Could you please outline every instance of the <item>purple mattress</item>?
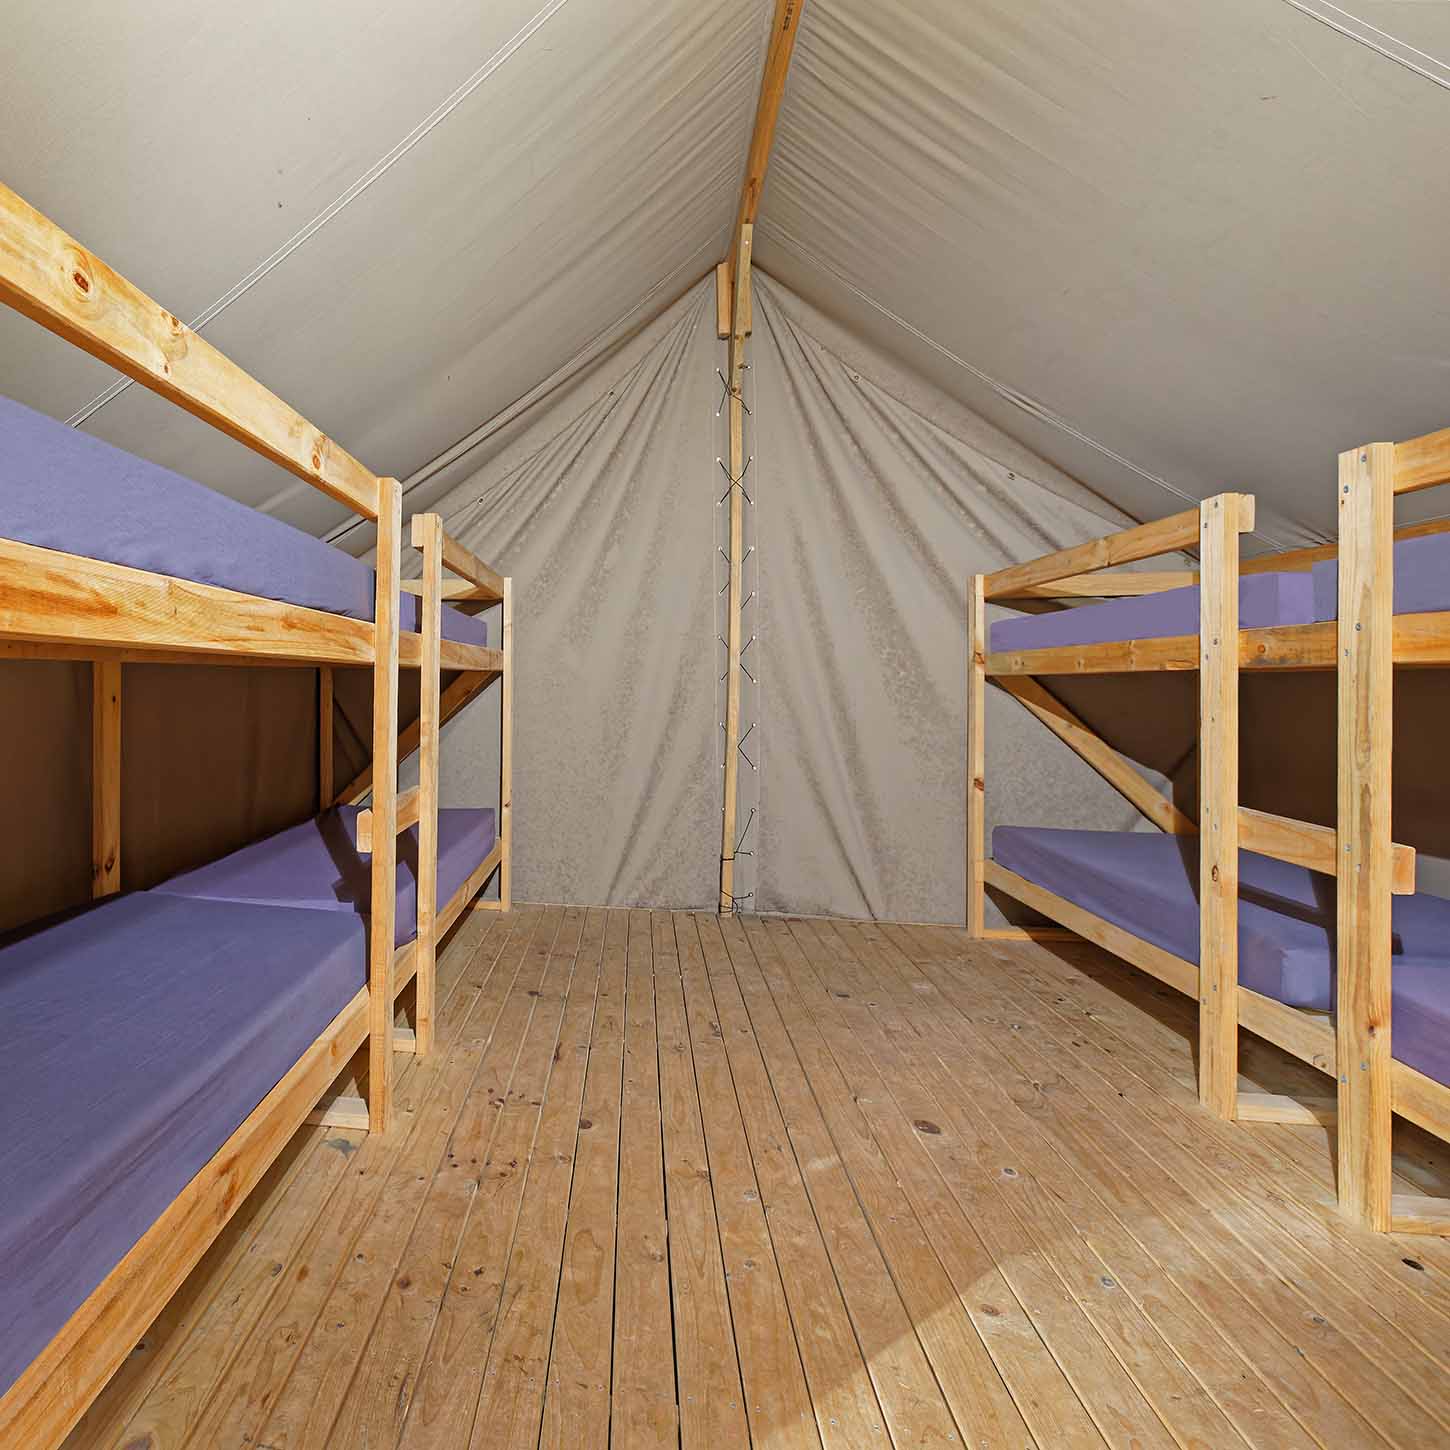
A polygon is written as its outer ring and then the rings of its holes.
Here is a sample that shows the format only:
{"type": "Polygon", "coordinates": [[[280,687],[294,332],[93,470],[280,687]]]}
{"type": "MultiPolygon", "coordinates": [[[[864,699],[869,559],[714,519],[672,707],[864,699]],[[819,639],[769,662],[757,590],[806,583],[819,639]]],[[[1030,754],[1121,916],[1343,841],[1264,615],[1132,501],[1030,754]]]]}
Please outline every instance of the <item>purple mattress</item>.
{"type": "MultiPolygon", "coordinates": [[[[1128,597],[1042,614],[999,620],[990,627],[990,649],[995,652],[1093,644],[1198,634],[1200,622],[1199,587],[1192,586],[1143,596],[1128,597]]],[[[1249,574],[1240,579],[1240,628],[1310,623],[1314,617],[1314,590],[1308,573],[1249,574]]]]}
{"type": "MultiPolygon", "coordinates": [[[[1151,943],[1195,964],[1199,961],[1198,846],[1196,838],[1144,833],[998,827],[993,831],[993,855],[998,864],[1151,943]]],[[[1333,942],[1336,908],[1334,879],[1254,852],[1240,851],[1239,980],[1245,986],[1291,1005],[1327,1011],[1333,1004],[1333,942]]],[[[1450,900],[1419,893],[1393,897],[1392,1055],[1440,1081],[1450,1082],[1450,900]]]]}
{"type": "MultiPolygon", "coordinates": [[[[372,568],[320,539],[6,398],[0,397],[0,536],[20,542],[369,621],[375,616],[375,577],[372,568]]],[[[442,634],[455,641],[487,645],[485,621],[444,607],[442,634]]],[[[418,630],[419,599],[404,593],[400,613],[401,628],[418,630]]]]}
{"type": "MultiPolygon", "coordinates": [[[[1393,547],[1393,613],[1398,614],[1450,611],[1450,533],[1399,540],[1393,547]]],[[[1314,618],[1319,622],[1337,619],[1338,559],[1316,563],[1311,570],[1314,599],[1314,618]]]]}
{"type": "Polygon", "coordinates": [[[365,936],[356,920],[340,913],[293,911],[141,893],[119,898],[17,939],[0,950],[0,1018],[6,1025],[6,1074],[0,1101],[0,1394],[4,1393],[78,1307],[361,988],[366,974],[365,936]]]}
{"type": "MultiPolygon", "coordinates": [[[[371,858],[356,849],[358,807],[341,806],[153,888],[155,893],[270,906],[320,909],[366,917],[370,904],[371,858]]],[[[450,808],[439,810],[438,903],[444,906],[494,848],[496,815],[492,809],[450,808]]],[[[418,834],[415,826],[398,838],[396,943],[400,946],[416,937],[418,834]]]]}

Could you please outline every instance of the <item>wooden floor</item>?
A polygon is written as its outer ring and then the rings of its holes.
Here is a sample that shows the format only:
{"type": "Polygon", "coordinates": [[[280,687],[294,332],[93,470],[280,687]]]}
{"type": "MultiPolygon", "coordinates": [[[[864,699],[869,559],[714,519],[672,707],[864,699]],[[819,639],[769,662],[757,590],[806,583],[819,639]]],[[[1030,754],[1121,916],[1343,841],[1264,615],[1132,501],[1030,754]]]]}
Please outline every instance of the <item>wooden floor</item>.
{"type": "MultiPolygon", "coordinates": [[[[439,1048],[402,1077],[400,1123],[387,1138],[305,1129],[67,1442],[78,1447],[604,1447],[1087,1446],[1434,1446],[1450,1444],[1450,1241],[1376,1238],[1353,1231],[1333,1210],[1329,1145],[1323,1129],[1221,1125],[1199,1112],[1191,1085],[1190,1004],[1083,945],[969,945],[958,931],[640,912],[525,909],[469,917],[441,959],[439,1048]]],[[[1246,1076],[1272,1091],[1327,1084],[1262,1045],[1245,1049],[1246,1076]]],[[[1445,1191],[1444,1152],[1407,1133],[1399,1161],[1408,1189],[1445,1191]]]]}

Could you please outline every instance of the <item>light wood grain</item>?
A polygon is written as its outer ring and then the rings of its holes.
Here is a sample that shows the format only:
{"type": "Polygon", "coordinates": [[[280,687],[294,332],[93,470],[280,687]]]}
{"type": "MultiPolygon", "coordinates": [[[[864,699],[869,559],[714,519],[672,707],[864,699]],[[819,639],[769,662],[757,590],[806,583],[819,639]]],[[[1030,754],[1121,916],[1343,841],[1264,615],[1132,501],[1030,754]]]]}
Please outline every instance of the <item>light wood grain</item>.
{"type": "Polygon", "coordinates": [[[1450,481],[1450,427],[1393,445],[1393,490],[1396,495],[1414,492],[1450,481]]]}
{"type": "MultiPolygon", "coordinates": [[[[1239,815],[1240,847],[1332,876],[1339,875],[1340,864],[1336,833],[1333,829],[1241,806],[1239,815]]],[[[1416,852],[1412,847],[1394,844],[1391,849],[1391,889],[1394,894],[1409,895],[1414,893],[1416,852]]]]}
{"type": "Polygon", "coordinates": [[[986,855],[985,795],[986,741],[985,652],[987,636],[984,596],[984,576],[978,574],[970,578],[967,598],[966,743],[966,921],[969,934],[980,938],[985,930],[986,904],[982,868],[986,855]]]}
{"type": "Polygon", "coordinates": [[[1333,1126],[1337,1120],[1337,1100],[1329,1097],[1297,1098],[1281,1094],[1240,1090],[1237,1097],[1236,1116],[1239,1122],[1333,1126]]]}
{"type": "Polygon", "coordinates": [[[423,554],[420,632],[423,638],[423,656],[420,668],[418,824],[417,909],[418,959],[415,1024],[420,1054],[431,1050],[434,1032],[438,894],[438,827],[441,710],[441,658],[442,592],[445,537],[441,518],[438,514],[415,515],[411,522],[411,542],[423,554]]]}
{"type": "Polygon", "coordinates": [[[1239,688],[1237,648],[1239,605],[1238,544],[1241,496],[1225,493],[1201,504],[1201,532],[1199,764],[1199,910],[1200,914],[1199,997],[1199,1083],[1201,1104],[1221,1118],[1232,1119],[1238,1072],[1238,1042],[1239,688]]]}
{"type": "Polygon", "coordinates": [[[496,571],[479,559],[459,542],[441,531],[441,518],[438,526],[442,541],[442,566],[460,576],[474,587],[469,596],[488,602],[500,602],[503,597],[503,579],[496,571]]]}
{"type": "Polygon", "coordinates": [[[398,712],[398,582],[401,556],[401,488],[396,480],[384,480],[380,498],[376,560],[376,633],[373,696],[372,750],[376,769],[372,787],[373,829],[383,847],[371,853],[369,944],[369,1063],[368,1096],[371,1132],[384,1133],[391,1127],[393,1112],[393,978],[396,902],[396,851],[391,847],[396,835],[398,712]]]}
{"type": "Polygon", "coordinates": [[[157,304],[4,185],[0,183],[0,300],[72,343],[206,421],[370,520],[378,516],[380,481],[349,454],[188,327],[157,304]]]}
{"type": "Polygon", "coordinates": [[[1200,581],[1197,570],[1175,570],[1171,571],[1133,571],[1088,573],[1059,579],[1051,583],[1027,586],[1020,593],[1009,597],[997,596],[998,602],[1011,605],[1020,600],[1085,598],[1096,599],[1144,596],[1195,585],[1200,581]]]}
{"type": "Polygon", "coordinates": [[[1129,563],[1163,554],[1198,547],[1200,529],[1198,510],[1193,509],[1121,531],[990,573],[985,579],[984,592],[989,601],[1018,597],[1022,590],[1070,578],[1115,565],[1129,563]]]}
{"type": "Polygon", "coordinates": [[[513,821],[512,792],[514,740],[514,614],[512,577],[505,577],[503,585],[502,635],[503,656],[500,695],[501,722],[500,787],[498,829],[500,853],[498,909],[508,912],[512,902],[512,855],[513,821]]]}
{"type": "Polygon", "coordinates": [[[102,661],[92,664],[92,799],[91,822],[91,895],[98,900],[121,890],[121,834],[122,664],[114,661],[102,661]]]}
{"type": "MultiPolygon", "coordinates": [[[[757,218],[777,122],[806,0],[775,0],[760,89],[758,96],[728,264],[731,288],[738,294],[738,278],[740,270],[740,242],[745,228],[752,227],[757,218]]],[[[732,326],[749,330],[747,313],[737,310],[732,313],[732,326]]]]}
{"type": "MultiPolygon", "coordinates": [[[[726,647],[726,706],[723,768],[719,911],[735,911],[735,853],[737,844],[741,677],[744,535],[744,499],[741,487],[732,485],[728,491],[729,522],[726,647]]],[[[747,293],[753,230],[748,222],[742,226],[733,264],[732,328],[729,349],[729,435],[728,466],[731,480],[741,480],[745,467],[743,385],[744,349],[744,300],[747,293]]]]}
{"type": "Polygon", "coordinates": [[[1339,1186],[1342,1206],[1359,1222],[1378,1231],[1389,1230],[1391,1214],[1391,889],[1393,873],[1390,804],[1393,685],[1392,667],[1393,513],[1395,450],[1390,444],[1373,444],[1340,455],[1338,644],[1342,656],[1338,677],[1338,843],[1342,859],[1337,896],[1337,1027],[1339,1075],[1339,1186]]]}

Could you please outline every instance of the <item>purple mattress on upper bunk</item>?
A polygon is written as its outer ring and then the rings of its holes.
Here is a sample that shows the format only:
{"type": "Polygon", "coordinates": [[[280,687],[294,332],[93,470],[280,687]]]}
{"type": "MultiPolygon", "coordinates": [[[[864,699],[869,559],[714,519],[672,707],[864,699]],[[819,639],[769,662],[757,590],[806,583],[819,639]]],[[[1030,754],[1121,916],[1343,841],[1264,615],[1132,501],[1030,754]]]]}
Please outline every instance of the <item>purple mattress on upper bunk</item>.
{"type": "Polygon", "coordinates": [[[5,1023],[6,1073],[0,1100],[0,1389],[1,1395],[360,989],[366,980],[365,934],[356,919],[334,912],[304,912],[140,893],[120,898],[10,941],[0,952],[0,1019],[5,1023]]]}
{"type": "MultiPolygon", "coordinates": [[[[1450,533],[1398,540],[1393,547],[1393,613],[1398,614],[1450,611],[1450,533]]],[[[1337,619],[1338,561],[1333,559],[1314,564],[1311,571],[1314,597],[1314,617],[1318,622],[1337,619]]]]}
{"type": "MultiPolygon", "coordinates": [[[[357,852],[357,807],[343,805],[153,888],[154,893],[270,906],[320,909],[366,916],[370,904],[371,856],[357,852]]],[[[492,851],[495,841],[495,811],[484,808],[446,808],[439,811],[437,897],[441,909],[492,851]]],[[[417,936],[417,826],[398,837],[396,943],[400,946],[417,936]]]]}
{"type": "MultiPolygon", "coordinates": [[[[369,566],[327,543],[179,475],[0,396],[0,537],[42,547],[369,621],[375,616],[375,575],[369,566]]],[[[486,622],[445,606],[442,636],[459,642],[487,645],[486,622]]],[[[419,628],[419,599],[402,595],[400,627],[414,632],[419,628]]]]}
{"type": "MultiPolygon", "coordinates": [[[[1193,836],[998,826],[993,833],[993,859],[1000,865],[1154,945],[1195,964],[1199,961],[1198,842],[1193,836]]],[[[1329,1011],[1333,1002],[1333,940],[1336,914],[1335,883],[1332,878],[1254,852],[1240,851],[1239,978],[1242,985],[1291,1005],[1329,1011]]],[[[1391,1040],[1393,1056],[1442,1082],[1450,1082],[1450,900],[1419,893],[1392,898],[1393,1009],[1391,1040]]]]}
{"type": "MultiPolygon", "coordinates": [[[[1000,652],[1192,635],[1199,633],[1200,601],[1197,585],[1140,596],[1113,599],[1063,610],[996,621],[990,627],[990,650],[1000,652]]],[[[1240,628],[1249,628],[1310,623],[1314,618],[1314,591],[1308,573],[1249,574],[1240,579],[1240,628]]]]}

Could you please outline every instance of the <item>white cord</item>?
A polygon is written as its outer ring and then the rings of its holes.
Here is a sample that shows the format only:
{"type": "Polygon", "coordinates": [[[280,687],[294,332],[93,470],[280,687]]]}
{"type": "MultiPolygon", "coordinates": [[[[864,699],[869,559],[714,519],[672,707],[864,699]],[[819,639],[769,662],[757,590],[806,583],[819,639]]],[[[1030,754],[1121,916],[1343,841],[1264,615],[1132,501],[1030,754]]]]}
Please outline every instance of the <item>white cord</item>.
{"type": "MultiPolygon", "coordinates": [[[[329,205],[189,324],[192,330],[199,331],[306,242],[407,154],[509,59],[534,34],[566,4],[568,0],[551,1],[389,151],[329,205]]],[[[76,428],[132,385],[131,378],[120,378],[65,421],[76,428]]]]}

